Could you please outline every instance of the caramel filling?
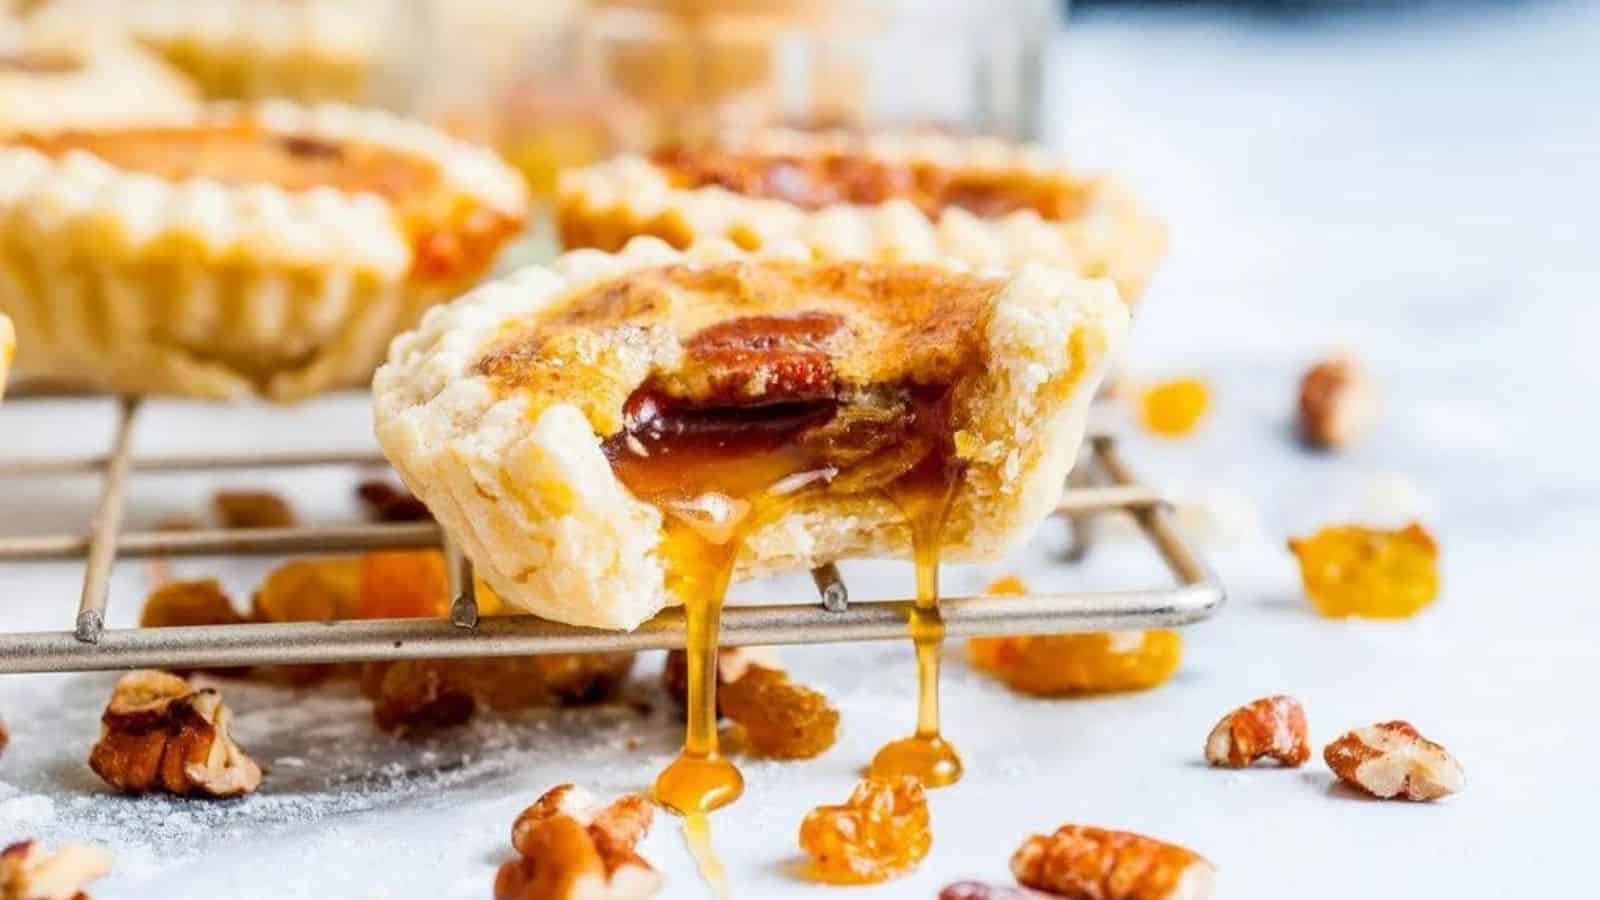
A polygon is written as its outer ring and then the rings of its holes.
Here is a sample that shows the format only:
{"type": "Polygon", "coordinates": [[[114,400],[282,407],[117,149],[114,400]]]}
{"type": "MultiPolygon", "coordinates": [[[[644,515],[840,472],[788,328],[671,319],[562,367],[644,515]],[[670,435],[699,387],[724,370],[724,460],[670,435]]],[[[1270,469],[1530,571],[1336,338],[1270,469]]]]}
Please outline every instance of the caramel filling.
{"type": "Polygon", "coordinates": [[[423,278],[446,279],[477,273],[487,268],[500,245],[520,228],[522,223],[448,191],[438,167],[429,160],[371,144],[276,133],[248,122],[225,126],[199,126],[115,129],[17,137],[15,142],[56,158],[74,150],[89,153],[120,169],[174,181],[204,178],[232,185],[267,184],[295,193],[330,187],[345,193],[374,193],[389,202],[414,248],[413,272],[423,278]]]}
{"type": "Polygon", "coordinates": [[[926,162],[892,162],[851,154],[833,154],[810,157],[776,156],[725,151],[712,148],[670,148],[656,153],[654,163],[666,170],[675,186],[686,188],[718,186],[744,196],[781,200],[811,211],[837,204],[877,205],[892,199],[906,199],[934,218],[949,208],[959,208],[983,218],[997,218],[1022,210],[1031,210],[1050,221],[1066,221],[1083,214],[1087,200],[1083,186],[1066,178],[984,171],[964,171],[926,162]]]}

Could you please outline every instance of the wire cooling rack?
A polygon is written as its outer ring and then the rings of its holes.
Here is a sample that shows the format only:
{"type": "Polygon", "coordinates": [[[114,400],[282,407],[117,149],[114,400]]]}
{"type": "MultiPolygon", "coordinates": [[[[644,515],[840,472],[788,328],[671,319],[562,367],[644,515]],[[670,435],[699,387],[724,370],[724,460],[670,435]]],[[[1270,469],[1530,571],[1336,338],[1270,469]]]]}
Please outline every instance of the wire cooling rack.
{"type": "MultiPolygon", "coordinates": [[[[122,527],[128,484],[141,473],[192,473],[233,469],[286,469],[325,466],[368,467],[386,462],[377,451],[138,455],[132,438],[142,405],[138,398],[121,398],[111,447],[104,454],[0,462],[0,479],[46,478],[98,473],[103,481],[97,510],[85,533],[0,537],[0,562],[83,559],[84,573],[80,602],[70,631],[0,633],[0,673],[169,667],[194,668],[447,657],[479,657],[682,648],[686,640],[682,610],[667,609],[631,632],[617,632],[566,625],[530,616],[478,617],[470,566],[432,522],[190,531],[130,531],[122,527]],[[160,628],[105,628],[110,574],[118,560],[158,557],[321,554],[442,546],[446,554],[453,598],[450,618],[247,624],[160,628]]],[[[948,634],[956,636],[1094,631],[1181,626],[1211,617],[1225,600],[1224,588],[1174,526],[1171,508],[1155,491],[1139,483],[1125,466],[1110,435],[1094,434],[1056,510],[1073,524],[1074,543],[1068,557],[1082,557],[1097,517],[1117,512],[1130,514],[1165,563],[1175,584],[1155,588],[1013,596],[989,595],[942,598],[941,607],[948,634]]],[[[830,564],[812,572],[820,602],[729,607],[722,616],[721,635],[727,645],[793,644],[904,639],[911,600],[851,602],[839,571],[830,564]]]]}

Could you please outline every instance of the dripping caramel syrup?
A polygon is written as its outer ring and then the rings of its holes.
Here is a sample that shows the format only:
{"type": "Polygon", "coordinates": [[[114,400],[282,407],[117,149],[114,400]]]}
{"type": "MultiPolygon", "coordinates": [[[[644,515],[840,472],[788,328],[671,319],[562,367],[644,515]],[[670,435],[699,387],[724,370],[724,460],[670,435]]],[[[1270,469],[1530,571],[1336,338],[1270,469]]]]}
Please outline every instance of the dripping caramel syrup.
{"type": "Polygon", "coordinates": [[[910,531],[916,575],[916,599],[909,616],[908,629],[915,650],[918,679],[917,727],[911,736],[890,742],[878,751],[869,767],[869,775],[878,779],[910,774],[928,788],[944,787],[959,781],[964,769],[957,750],[941,735],[939,695],[940,652],[946,632],[939,607],[939,569],[945,525],[961,472],[954,466],[942,466],[936,471],[915,473],[888,488],[889,495],[905,516],[910,531]]]}

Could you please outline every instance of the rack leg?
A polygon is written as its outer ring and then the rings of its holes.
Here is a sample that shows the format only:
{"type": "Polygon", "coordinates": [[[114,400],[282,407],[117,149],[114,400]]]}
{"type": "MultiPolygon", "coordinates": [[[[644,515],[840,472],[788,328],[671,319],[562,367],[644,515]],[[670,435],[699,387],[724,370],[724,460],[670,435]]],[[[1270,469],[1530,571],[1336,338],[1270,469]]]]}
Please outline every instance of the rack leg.
{"type": "MultiPolygon", "coordinates": [[[[1067,514],[1070,542],[1063,555],[1065,561],[1076,564],[1086,559],[1093,546],[1096,534],[1096,516],[1092,514],[1067,514]]],[[[1097,484],[1093,469],[1095,460],[1094,455],[1087,455],[1076,464],[1068,475],[1067,486],[1069,490],[1091,487],[1097,484]]]]}
{"type": "Polygon", "coordinates": [[[131,439],[140,402],[136,397],[122,397],[119,401],[119,418],[111,453],[107,459],[101,496],[96,513],[91,522],[84,583],[74,631],[77,640],[84,643],[98,643],[103,629],[111,569],[116,557],[118,538],[123,519],[127,484],[131,458],[131,439]]]}
{"type": "Polygon", "coordinates": [[[475,594],[475,584],[470,562],[464,556],[454,541],[446,539],[443,548],[452,601],[451,608],[451,620],[458,627],[472,629],[478,627],[480,615],[475,594]]]}
{"type": "Polygon", "coordinates": [[[822,607],[832,613],[842,613],[848,609],[848,591],[836,566],[830,563],[812,570],[812,577],[821,597],[822,607]]]}

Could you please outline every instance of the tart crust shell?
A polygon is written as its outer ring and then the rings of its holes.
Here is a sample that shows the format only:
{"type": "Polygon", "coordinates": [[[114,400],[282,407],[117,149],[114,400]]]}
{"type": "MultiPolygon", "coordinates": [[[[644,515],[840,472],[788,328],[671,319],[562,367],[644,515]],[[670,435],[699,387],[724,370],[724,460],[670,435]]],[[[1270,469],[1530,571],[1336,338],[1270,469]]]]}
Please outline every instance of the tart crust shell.
{"type": "MultiPolygon", "coordinates": [[[[478,273],[440,280],[411,278],[414,250],[390,203],[375,195],[321,188],[295,193],[262,183],[237,185],[201,178],[174,182],[119,169],[85,152],[71,151],[53,159],[24,146],[0,146],[0,308],[11,315],[25,341],[17,366],[25,372],[93,383],[121,391],[226,398],[256,393],[285,402],[365,379],[379,362],[391,336],[415,324],[424,309],[465,289],[478,273]]],[[[488,152],[389,114],[338,106],[305,107],[279,102],[252,106],[216,105],[193,120],[200,125],[255,121],[274,133],[375,145],[424,159],[436,167],[451,195],[519,223],[525,214],[524,189],[515,173],[488,152]]]]}
{"type": "MultiPolygon", "coordinates": [[[[502,391],[478,367],[481,356],[514,323],[527,322],[580,290],[633,271],[686,262],[710,263],[751,257],[726,241],[705,242],[682,254],[655,238],[634,239],[619,255],[590,250],[570,252],[548,267],[529,267],[428,312],[420,328],[396,339],[373,383],[375,423],[380,444],[410,489],[423,499],[499,598],[528,612],[571,624],[630,630],[671,602],[660,556],[663,518],[655,507],[632,496],[612,471],[598,436],[610,414],[592,408],[593,384],[563,399],[546,391],[502,391]]],[[[998,292],[981,320],[980,363],[952,393],[972,403],[952,419],[964,423],[954,442],[968,469],[954,499],[946,534],[945,559],[993,559],[1023,542],[1053,509],[1081,442],[1090,400],[1124,338],[1128,316],[1109,280],[1088,281],[1059,269],[1028,262],[998,292]]],[[[853,557],[909,556],[910,535],[897,508],[877,495],[804,494],[779,517],[750,534],[734,577],[747,578],[853,557]]],[[[620,341],[595,353],[619,384],[604,394],[624,397],[650,375],[633,348],[620,341]]],[[[757,256],[808,259],[807,248],[781,243],[757,256]]]]}
{"type": "Polygon", "coordinates": [[[934,164],[953,170],[1070,180],[1083,190],[1086,200],[1083,213],[1066,222],[1048,221],[1030,209],[987,220],[955,206],[932,218],[904,199],[872,206],[841,204],[810,212],[779,200],[743,196],[718,186],[687,188],[674,185],[668,172],[645,158],[626,156],[563,174],[558,189],[556,216],[564,245],[615,251],[636,235],[654,235],[679,248],[716,236],[753,250],[778,241],[797,241],[825,259],[958,260],[971,265],[1014,267],[1030,261],[1070,268],[1085,277],[1110,277],[1129,306],[1134,305],[1167,248],[1166,226],[1139,203],[1125,185],[1110,177],[1081,179],[1066,172],[1040,148],[988,138],[964,138],[934,135],[861,137],[831,133],[808,133],[777,130],[733,140],[728,146],[762,156],[806,158],[834,154],[854,154],[885,162],[934,164]]]}

